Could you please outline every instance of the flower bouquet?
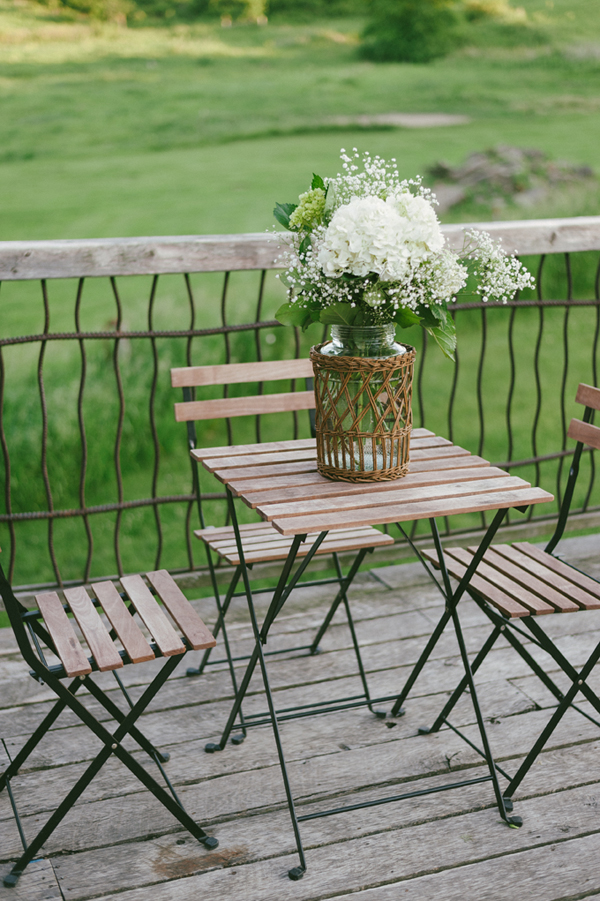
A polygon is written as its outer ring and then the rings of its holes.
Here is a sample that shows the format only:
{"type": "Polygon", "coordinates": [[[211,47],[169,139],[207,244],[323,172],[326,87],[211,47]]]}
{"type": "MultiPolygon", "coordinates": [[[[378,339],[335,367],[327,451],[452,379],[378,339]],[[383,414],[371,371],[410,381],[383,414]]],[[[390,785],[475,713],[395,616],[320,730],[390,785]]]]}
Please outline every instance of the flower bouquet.
{"type": "Polygon", "coordinates": [[[350,326],[378,325],[393,322],[402,328],[420,324],[452,359],[456,348],[456,332],[448,306],[466,286],[469,273],[475,276],[477,291],[484,301],[497,299],[505,303],[519,290],[533,286],[533,277],[516,257],[508,255],[485,232],[467,231],[461,254],[448,250],[435,211],[436,197],[416,179],[400,179],[396,162],[359,154],[355,147],[352,157],[342,150],[343,174],[324,179],[314,174],[310,189],[300,196],[298,203],[277,203],[273,215],[292,235],[283,257],[287,271],[280,277],[287,289],[288,301],[275,313],[280,323],[306,328],[313,322],[350,326]]]}
{"type": "Polygon", "coordinates": [[[310,189],[300,195],[298,204],[277,204],[273,215],[290,232],[283,254],[285,272],[280,277],[287,289],[288,300],[275,313],[281,323],[307,328],[313,321],[331,325],[333,341],[311,350],[316,379],[318,470],[331,477],[352,479],[395,478],[407,472],[413,349],[394,343],[394,329],[421,325],[451,360],[455,357],[456,337],[454,322],[448,308],[473,275],[477,292],[484,301],[492,299],[506,303],[518,290],[533,286],[533,277],[514,256],[508,255],[485,233],[467,230],[461,254],[446,248],[431,191],[422,185],[420,178],[401,181],[396,162],[359,154],[355,147],[351,156],[342,150],[343,173],[331,178],[313,177],[310,189]]]}

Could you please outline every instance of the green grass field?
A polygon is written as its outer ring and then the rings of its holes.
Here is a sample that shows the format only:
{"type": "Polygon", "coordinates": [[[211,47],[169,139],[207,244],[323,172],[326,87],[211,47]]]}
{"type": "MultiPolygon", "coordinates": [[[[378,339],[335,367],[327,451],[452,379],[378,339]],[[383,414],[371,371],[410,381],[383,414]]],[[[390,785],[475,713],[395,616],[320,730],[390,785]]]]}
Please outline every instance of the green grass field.
{"type": "MultiPolygon", "coordinates": [[[[600,176],[600,4],[595,0],[519,0],[528,12],[527,28],[485,24],[473,29],[468,42],[451,56],[428,65],[373,64],[358,59],[359,19],[225,28],[211,22],[162,24],[127,28],[98,23],[32,3],[0,1],[0,240],[245,232],[269,229],[274,201],[293,201],[315,171],[325,175],[338,171],[339,147],[356,147],[398,159],[402,174],[412,177],[440,158],[456,164],[471,152],[502,143],[539,148],[555,158],[592,166],[600,176]],[[422,129],[339,127],[334,118],[393,112],[444,112],[470,116],[468,125],[422,129]]],[[[35,382],[35,349],[6,351],[7,374],[5,422],[14,459],[30,461],[14,479],[14,510],[46,506],[38,479],[39,451],[30,452],[28,428],[36,448],[41,420],[35,382]]],[[[78,349],[54,346],[48,350],[49,403],[51,408],[51,470],[57,506],[78,506],[78,486],[72,476],[77,435],[74,414],[79,374],[78,349]],[[61,403],[71,418],[60,417],[61,403]]],[[[124,495],[129,498],[149,495],[147,399],[150,353],[133,345],[124,349],[128,406],[124,452],[129,470],[124,495]]],[[[88,503],[101,503],[116,491],[111,467],[116,405],[112,393],[104,395],[100,375],[110,373],[108,351],[99,347],[90,354],[86,416],[97,437],[89,449],[95,475],[86,488],[88,503]]],[[[504,413],[508,362],[505,336],[509,318],[498,310],[498,323],[490,333],[484,373],[489,409],[485,453],[497,461],[507,452],[504,413]]],[[[159,393],[165,424],[160,491],[187,491],[189,481],[182,434],[172,429],[167,367],[181,363],[181,350],[162,344],[159,393]]],[[[476,408],[471,375],[477,364],[478,325],[463,314],[460,327],[459,440],[469,446],[476,440],[476,408]]],[[[4,335],[39,331],[43,322],[38,286],[4,284],[0,293],[0,332],[4,335]]],[[[562,320],[549,314],[542,351],[547,387],[540,453],[556,450],[554,401],[559,388],[562,320]]],[[[537,313],[524,311],[517,328],[522,355],[518,360],[517,388],[529,400],[516,403],[515,420],[521,427],[514,453],[528,455],[533,341],[537,313]]],[[[597,214],[600,196],[596,187],[561,194],[537,208],[505,208],[505,218],[597,214]]],[[[443,428],[452,365],[431,353],[424,389],[430,408],[426,425],[443,428]]],[[[143,535],[153,526],[150,510],[125,515],[124,565],[131,570],[153,565],[143,535]]],[[[571,316],[569,388],[589,373],[591,331],[588,319],[576,312],[571,316]]],[[[52,577],[45,549],[45,526],[29,523],[21,528],[36,552],[31,560],[18,559],[17,582],[30,582],[52,577]]],[[[181,285],[174,279],[162,279],[156,322],[184,328],[187,314],[181,285]]],[[[103,328],[115,317],[114,305],[105,283],[87,285],[83,328],[103,328]]],[[[149,279],[123,286],[126,327],[144,327],[149,279]]],[[[52,329],[72,328],[74,285],[50,284],[52,329]]],[[[99,553],[96,574],[114,571],[110,517],[97,517],[93,528],[99,553]]],[[[204,325],[218,324],[218,287],[213,276],[195,278],[204,325]]],[[[165,541],[169,565],[184,565],[178,518],[165,509],[165,541]]],[[[249,321],[255,289],[242,275],[233,286],[237,300],[231,321],[249,321]]],[[[58,553],[64,558],[82,537],[80,525],[62,520],[55,525],[58,553]]],[[[291,336],[281,330],[264,351],[275,358],[291,352],[291,336]]],[[[590,294],[594,261],[584,259],[577,294],[590,294]]],[[[281,288],[273,281],[267,292],[264,314],[269,319],[281,299],[281,288]]],[[[486,218],[489,209],[463,210],[462,218],[486,218]]],[[[564,278],[555,277],[548,290],[564,291],[564,278]]],[[[242,357],[248,350],[240,338],[233,348],[242,357]]],[[[207,350],[217,361],[220,346],[207,350]]],[[[205,443],[222,441],[216,431],[205,443]]]]}
{"type": "MultiPolygon", "coordinates": [[[[339,146],[357,146],[399,159],[403,173],[412,176],[440,157],[456,163],[469,152],[499,143],[538,147],[557,157],[598,167],[600,139],[600,4],[593,0],[525,0],[530,24],[520,29],[487,26],[473,29],[469,44],[451,56],[428,65],[368,63],[356,57],[361,21],[335,20],[310,24],[222,27],[217,22],[136,28],[71,20],[45,7],[1,0],[0,7],[0,239],[257,231],[270,226],[273,201],[293,198],[305,186],[313,168],[324,173],[337,171],[339,146]],[[428,129],[339,129],[332,119],[388,112],[446,112],[470,115],[468,126],[428,129]]],[[[558,213],[589,212],[591,199],[561,197],[554,204],[558,213]]]]}

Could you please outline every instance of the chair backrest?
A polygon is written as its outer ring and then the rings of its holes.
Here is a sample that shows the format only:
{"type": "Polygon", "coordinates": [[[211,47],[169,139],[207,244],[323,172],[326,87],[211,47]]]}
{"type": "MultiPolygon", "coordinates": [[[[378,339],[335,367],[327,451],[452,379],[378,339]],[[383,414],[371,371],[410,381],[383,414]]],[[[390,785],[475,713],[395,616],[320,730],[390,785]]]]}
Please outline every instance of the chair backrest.
{"type": "Polygon", "coordinates": [[[600,449],[600,427],[591,424],[590,420],[593,411],[600,410],[600,389],[583,383],[579,385],[576,397],[576,402],[585,406],[586,410],[583,421],[575,418],[571,420],[568,431],[568,436],[573,439],[585,445],[600,449]]]}
{"type": "Polygon", "coordinates": [[[172,386],[184,388],[184,401],[175,404],[175,417],[177,422],[186,422],[250,415],[315,409],[314,391],[310,390],[267,394],[257,393],[250,396],[225,398],[214,400],[191,400],[191,388],[219,385],[223,386],[245,383],[254,383],[301,378],[309,379],[313,376],[312,365],[309,359],[290,360],[176,368],[171,370],[172,386]]]}
{"type": "Polygon", "coordinates": [[[583,420],[573,418],[568,426],[568,436],[577,442],[570,469],[569,476],[560,509],[558,521],[554,534],[545,549],[548,554],[552,552],[562,537],[568,517],[574,490],[578,475],[581,455],[585,446],[600,449],[600,427],[592,424],[591,420],[595,411],[600,409],[600,389],[580,382],[575,398],[576,402],[585,406],[583,420]]]}

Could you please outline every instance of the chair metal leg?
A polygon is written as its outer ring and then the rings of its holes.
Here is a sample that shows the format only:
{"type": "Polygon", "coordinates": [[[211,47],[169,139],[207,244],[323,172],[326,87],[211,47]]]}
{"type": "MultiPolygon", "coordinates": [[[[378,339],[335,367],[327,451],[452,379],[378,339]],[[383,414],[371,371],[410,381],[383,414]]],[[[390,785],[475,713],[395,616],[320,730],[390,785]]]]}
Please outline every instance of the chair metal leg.
{"type": "MultiPolygon", "coordinates": [[[[438,716],[433,724],[430,728],[422,727],[417,730],[422,734],[428,734],[437,732],[446,722],[447,718],[458,701],[465,691],[469,686],[469,680],[467,675],[465,674],[438,716]]],[[[482,647],[477,656],[471,664],[471,672],[474,675],[483,663],[489,652],[501,634],[501,626],[496,626],[482,647]]]]}
{"type": "MultiPolygon", "coordinates": [[[[403,704],[442,634],[452,615],[452,611],[457,605],[467,588],[474,573],[507,513],[507,509],[500,509],[496,513],[479,547],[454,593],[445,567],[444,593],[446,598],[446,608],[431,636],[426,646],[399,695],[392,709],[392,715],[397,716],[400,712],[403,704]]],[[[436,536],[441,569],[443,562],[443,556],[435,519],[430,519],[430,525],[435,542],[436,536]]]]}
{"type": "MultiPolygon", "coordinates": [[[[487,764],[492,781],[495,797],[499,812],[502,818],[509,826],[518,827],[522,826],[522,818],[517,816],[509,817],[507,811],[505,801],[500,786],[497,771],[478,698],[472,671],[457,609],[461,586],[465,591],[472,573],[479,561],[475,565],[471,573],[467,570],[456,592],[452,595],[450,579],[442,549],[440,537],[435,520],[430,520],[432,534],[437,553],[443,581],[447,593],[454,628],[469,689],[487,764]]],[[[493,524],[497,522],[496,529],[501,520],[497,514],[493,524]]],[[[479,558],[483,557],[483,550],[479,558]]],[[[474,561],[478,555],[473,557],[474,561]]],[[[504,513],[507,511],[498,511],[504,513]]]]}
{"type": "MultiPolygon", "coordinates": [[[[105,745],[45,824],[4,879],[4,885],[8,887],[14,886],[28,863],[35,857],[42,846],[59,824],[113,752],[195,838],[209,848],[217,847],[217,840],[209,836],[133,757],[121,744],[124,738],[131,733],[132,727],[177,665],[180,659],[179,655],[168,658],[160,672],[145,690],[128,714],[123,717],[113,734],[90,713],[87,709],[61,681],[41,666],[37,674],[79,718],[105,745]]],[[[89,677],[84,677],[83,682],[89,677]]]]}
{"type": "MultiPolygon", "coordinates": [[[[14,758],[2,775],[0,775],[0,791],[2,791],[12,777],[16,775],[21,767],[48,731],[67,705],[66,701],[59,699],[52,708],[14,758]]],[[[74,694],[81,686],[81,681],[77,678],[70,683],[68,690],[74,694]]]]}
{"type": "MultiPolygon", "coordinates": [[[[582,691],[590,674],[600,658],[600,642],[589,657],[582,669],[578,672],[568,664],[575,677],[571,686],[559,703],[551,718],[545,727],[505,791],[505,797],[511,798],[518,787],[553,733],[570,706],[573,706],[573,701],[578,692],[582,691]]],[[[548,652],[554,657],[554,650],[558,656],[562,657],[553,644],[546,639],[553,649],[548,648],[548,652]]],[[[594,694],[596,705],[600,702],[594,694]]]]}

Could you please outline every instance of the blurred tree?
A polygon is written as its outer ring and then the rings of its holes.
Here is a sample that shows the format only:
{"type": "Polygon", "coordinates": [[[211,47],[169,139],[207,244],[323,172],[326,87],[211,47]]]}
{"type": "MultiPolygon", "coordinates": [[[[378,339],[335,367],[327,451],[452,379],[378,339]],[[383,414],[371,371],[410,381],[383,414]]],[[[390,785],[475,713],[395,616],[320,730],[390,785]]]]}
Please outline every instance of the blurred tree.
{"type": "Polygon", "coordinates": [[[459,20],[454,4],[449,0],[370,0],[370,10],[369,21],[363,32],[362,56],[375,61],[390,61],[424,63],[448,53],[459,40],[458,24],[459,20]]]}

